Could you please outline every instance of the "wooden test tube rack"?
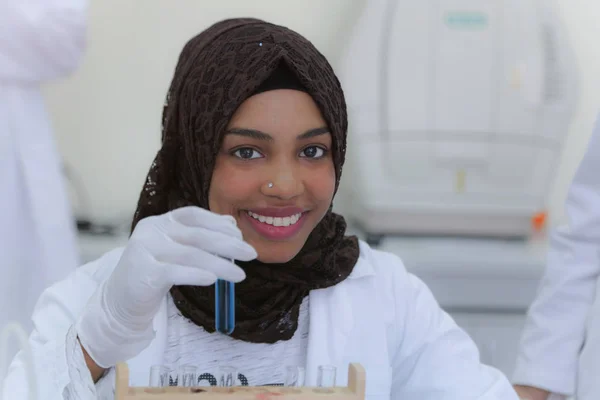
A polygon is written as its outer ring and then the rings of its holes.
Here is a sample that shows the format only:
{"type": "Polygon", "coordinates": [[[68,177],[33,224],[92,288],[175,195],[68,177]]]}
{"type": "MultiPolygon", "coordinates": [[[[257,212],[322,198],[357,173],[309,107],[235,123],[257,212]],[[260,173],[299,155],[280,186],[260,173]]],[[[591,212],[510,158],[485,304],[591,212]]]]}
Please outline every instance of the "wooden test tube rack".
{"type": "Polygon", "coordinates": [[[245,400],[302,400],[365,400],[366,378],[365,370],[360,364],[354,363],[349,365],[348,372],[348,386],[328,388],[267,386],[253,387],[247,386],[225,387],[129,387],[129,370],[127,364],[121,363],[116,366],[116,383],[115,400],[245,400]]]}

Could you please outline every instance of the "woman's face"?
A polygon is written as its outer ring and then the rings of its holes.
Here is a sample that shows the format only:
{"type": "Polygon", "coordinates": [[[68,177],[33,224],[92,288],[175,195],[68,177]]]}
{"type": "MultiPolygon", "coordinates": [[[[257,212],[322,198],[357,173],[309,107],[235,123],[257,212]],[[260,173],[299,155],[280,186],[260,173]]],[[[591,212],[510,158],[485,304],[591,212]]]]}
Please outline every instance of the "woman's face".
{"type": "Polygon", "coordinates": [[[245,240],[256,249],[260,261],[268,263],[283,263],[289,261],[301,250],[309,235],[329,209],[335,190],[335,171],[331,154],[332,138],[318,107],[309,95],[299,91],[282,89],[261,93],[251,97],[242,104],[231,119],[215,164],[209,192],[209,207],[212,212],[234,216],[245,240]]]}

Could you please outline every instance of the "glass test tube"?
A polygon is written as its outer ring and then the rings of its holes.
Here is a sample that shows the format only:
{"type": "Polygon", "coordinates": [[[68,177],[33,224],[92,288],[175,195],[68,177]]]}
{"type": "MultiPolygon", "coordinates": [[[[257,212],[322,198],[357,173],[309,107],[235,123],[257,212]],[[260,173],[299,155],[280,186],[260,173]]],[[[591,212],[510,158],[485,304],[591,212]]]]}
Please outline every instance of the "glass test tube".
{"type": "Polygon", "coordinates": [[[215,328],[218,332],[229,335],[234,331],[235,325],[235,283],[219,279],[215,283],[215,328]]]}
{"type": "Polygon", "coordinates": [[[197,368],[192,365],[184,365],[179,368],[178,375],[177,386],[184,387],[192,387],[196,386],[197,380],[197,368]]]}
{"type": "Polygon", "coordinates": [[[177,370],[173,370],[165,369],[164,374],[164,379],[165,385],[163,386],[178,386],[178,372],[177,370]]]}
{"type": "Polygon", "coordinates": [[[165,367],[161,365],[156,365],[151,367],[150,371],[149,384],[150,387],[163,387],[168,386],[166,376],[167,371],[165,367]]]}
{"type": "Polygon", "coordinates": [[[229,387],[236,386],[237,378],[238,373],[236,367],[224,366],[220,366],[219,369],[219,386],[224,387],[229,387]]]}
{"type": "Polygon", "coordinates": [[[288,366],[286,368],[284,386],[287,387],[300,387],[304,386],[305,382],[305,368],[298,366],[288,366]]]}
{"type": "Polygon", "coordinates": [[[330,388],[335,387],[336,381],[336,367],[331,365],[322,365],[318,367],[317,386],[323,388],[330,388]]]}

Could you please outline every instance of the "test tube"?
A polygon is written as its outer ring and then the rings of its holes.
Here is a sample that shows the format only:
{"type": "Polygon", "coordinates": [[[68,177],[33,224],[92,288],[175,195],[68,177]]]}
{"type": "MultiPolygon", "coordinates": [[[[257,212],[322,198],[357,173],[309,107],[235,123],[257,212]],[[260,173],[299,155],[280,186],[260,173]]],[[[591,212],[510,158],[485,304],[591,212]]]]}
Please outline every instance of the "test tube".
{"type": "Polygon", "coordinates": [[[156,365],[151,367],[150,371],[149,386],[152,387],[163,387],[168,386],[166,376],[167,371],[165,367],[161,365],[156,365]]]}
{"type": "Polygon", "coordinates": [[[219,369],[219,386],[224,387],[229,387],[236,386],[237,378],[237,370],[235,367],[225,366],[220,366],[219,369]]]}
{"type": "Polygon", "coordinates": [[[298,366],[287,366],[286,369],[284,384],[285,387],[299,387],[304,386],[305,382],[305,368],[298,366]]]}
{"type": "Polygon", "coordinates": [[[321,388],[330,388],[335,387],[336,381],[336,367],[331,365],[322,365],[318,367],[317,386],[321,388]]]}
{"type": "Polygon", "coordinates": [[[176,370],[172,370],[165,368],[162,374],[163,378],[162,379],[164,383],[163,386],[178,386],[178,371],[176,370]]]}
{"type": "Polygon", "coordinates": [[[179,368],[178,375],[177,386],[184,387],[192,387],[196,386],[197,376],[197,368],[192,365],[184,365],[179,368]]]}
{"type": "Polygon", "coordinates": [[[215,328],[218,332],[229,335],[234,331],[235,325],[235,284],[232,282],[219,279],[215,282],[215,328]]]}

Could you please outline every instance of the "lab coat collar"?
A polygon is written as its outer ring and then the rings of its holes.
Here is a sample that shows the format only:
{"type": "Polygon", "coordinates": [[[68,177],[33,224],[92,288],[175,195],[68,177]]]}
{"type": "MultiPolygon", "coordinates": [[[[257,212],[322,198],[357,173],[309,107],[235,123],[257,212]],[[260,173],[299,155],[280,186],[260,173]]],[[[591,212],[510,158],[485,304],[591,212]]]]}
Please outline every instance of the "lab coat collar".
{"type": "MultiPolygon", "coordinates": [[[[349,288],[349,281],[344,281],[334,287],[311,291],[309,298],[309,312],[310,316],[306,372],[306,386],[317,386],[317,373],[319,365],[333,365],[342,371],[346,368],[343,358],[346,353],[347,341],[355,323],[353,301],[349,288]]],[[[361,255],[353,271],[347,279],[351,281],[374,275],[373,267],[361,255]]],[[[337,382],[343,386],[345,377],[342,375],[337,382]]]]}
{"type": "Polygon", "coordinates": [[[375,275],[375,272],[372,263],[367,260],[365,254],[369,253],[364,249],[365,243],[359,241],[360,251],[360,255],[355,266],[350,274],[347,279],[351,279],[352,280],[375,275]]]}

